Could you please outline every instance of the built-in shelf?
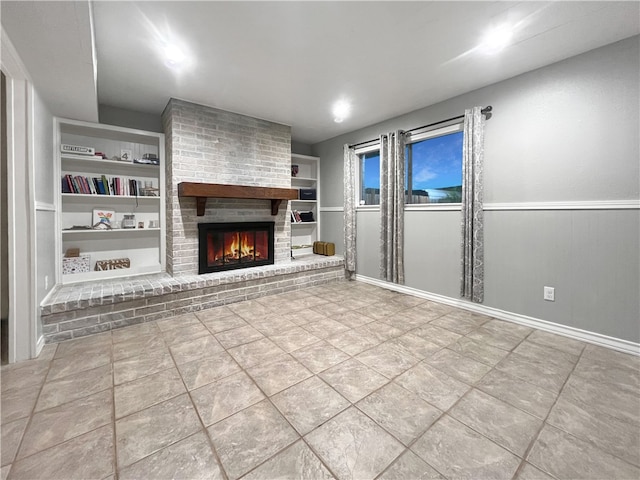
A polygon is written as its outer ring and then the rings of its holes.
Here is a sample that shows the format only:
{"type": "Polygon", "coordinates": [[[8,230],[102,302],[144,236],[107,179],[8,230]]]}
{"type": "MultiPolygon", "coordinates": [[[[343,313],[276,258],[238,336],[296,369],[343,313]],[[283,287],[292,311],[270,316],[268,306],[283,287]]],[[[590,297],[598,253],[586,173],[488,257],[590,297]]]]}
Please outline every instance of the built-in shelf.
{"type": "Polygon", "coordinates": [[[117,229],[112,229],[108,230],[98,229],[70,229],[62,231],[63,235],[85,235],[87,234],[94,235],[127,234],[125,235],[134,234],[141,234],[145,232],[158,232],[162,230],[159,228],[144,228],[126,229],[121,228],[117,229]]]}
{"type": "Polygon", "coordinates": [[[291,222],[291,225],[294,226],[310,225],[314,225],[318,223],[316,221],[312,221],[310,222],[291,222]]]}
{"type": "Polygon", "coordinates": [[[196,198],[197,212],[197,216],[203,216],[205,212],[206,202],[207,198],[260,199],[271,200],[271,215],[277,216],[280,204],[284,200],[290,200],[297,199],[299,192],[295,189],[249,186],[187,182],[182,182],[178,184],[178,197],[192,197],[196,198]]]}
{"type": "Polygon", "coordinates": [[[62,193],[62,198],[104,198],[109,200],[120,199],[127,199],[148,200],[152,200],[159,201],[161,197],[157,196],[145,196],[123,195],[117,195],[95,194],[66,193],[62,193]]]}

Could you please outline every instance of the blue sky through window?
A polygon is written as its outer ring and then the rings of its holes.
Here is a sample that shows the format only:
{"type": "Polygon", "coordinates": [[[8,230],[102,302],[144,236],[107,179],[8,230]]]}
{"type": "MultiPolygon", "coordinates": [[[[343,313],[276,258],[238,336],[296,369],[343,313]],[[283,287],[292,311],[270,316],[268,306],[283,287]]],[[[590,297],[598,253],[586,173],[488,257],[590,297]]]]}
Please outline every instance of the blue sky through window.
{"type": "MultiPolygon", "coordinates": [[[[413,189],[439,189],[449,187],[462,186],[462,152],[463,132],[457,132],[425,140],[412,144],[413,154],[413,189]]],[[[380,161],[378,151],[363,155],[363,170],[364,188],[380,188],[380,161]]]]}

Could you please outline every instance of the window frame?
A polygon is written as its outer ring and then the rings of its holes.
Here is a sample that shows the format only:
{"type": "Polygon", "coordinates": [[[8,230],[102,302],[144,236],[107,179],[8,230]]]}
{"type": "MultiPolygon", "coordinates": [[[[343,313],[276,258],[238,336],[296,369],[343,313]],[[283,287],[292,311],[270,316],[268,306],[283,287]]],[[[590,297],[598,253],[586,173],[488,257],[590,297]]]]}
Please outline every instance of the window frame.
{"type": "MultiPolygon", "coordinates": [[[[368,145],[355,149],[354,153],[358,156],[358,168],[356,174],[357,189],[356,200],[356,210],[367,211],[372,211],[379,210],[380,205],[361,205],[362,183],[361,172],[362,171],[360,155],[380,150],[380,143],[377,141],[368,145]]],[[[463,131],[463,122],[457,122],[457,123],[443,127],[411,134],[410,139],[404,143],[408,145],[433,138],[463,131]]],[[[404,203],[404,211],[425,211],[429,210],[450,211],[461,211],[461,203],[434,203],[418,204],[404,203]]],[[[409,178],[407,188],[413,183],[409,178]]]]}

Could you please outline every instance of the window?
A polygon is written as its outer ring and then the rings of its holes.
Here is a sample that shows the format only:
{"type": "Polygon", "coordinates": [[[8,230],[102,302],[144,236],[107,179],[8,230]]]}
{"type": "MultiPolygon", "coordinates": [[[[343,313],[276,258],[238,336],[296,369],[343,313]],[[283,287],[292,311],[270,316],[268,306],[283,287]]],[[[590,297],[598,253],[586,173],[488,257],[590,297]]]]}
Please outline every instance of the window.
{"type": "MultiPolygon", "coordinates": [[[[462,148],[463,138],[462,125],[458,124],[416,135],[412,135],[410,143],[406,144],[405,185],[405,204],[454,203],[460,203],[462,190],[462,148]]],[[[360,205],[379,205],[380,195],[380,160],[379,149],[369,149],[359,153],[360,163],[360,205]]]]}

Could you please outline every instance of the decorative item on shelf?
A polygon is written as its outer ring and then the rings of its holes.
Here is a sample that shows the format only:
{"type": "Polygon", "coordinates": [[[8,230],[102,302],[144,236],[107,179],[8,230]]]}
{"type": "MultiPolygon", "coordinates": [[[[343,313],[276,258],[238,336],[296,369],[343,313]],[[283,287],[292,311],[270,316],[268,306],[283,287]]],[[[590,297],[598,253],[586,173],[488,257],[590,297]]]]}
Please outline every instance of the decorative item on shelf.
{"type": "Polygon", "coordinates": [[[299,212],[300,220],[302,222],[314,222],[313,212],[309,211],[305,212],[299,212]]]}
{"type": "Polygon", "coordinates": [[[291,176],[296,178],[299,172],[299,165],[293,164],[291,166],[291,176]]]}
{"type": "Polygon", "coordinates": [[[119,258],[121,259],[100,260],[96,261],[95,271],[102,271],[123,269],[130,268],[130,258],[119,258]]]}
{"type": "Polygon", "coordinates": [[[135,215],[131,214],[127,215],[128,214],[125,214],[121,223],[123,229],[135,229],[136,225],[135,220],[135,215]]]}
{"type": "Polygon", "coordinates": [[[141,190],[141,196],[155,197],[159,196],[159,189],[154,187],[151,181],[144,181],[144,186],[141,190]]]}
{"type": "Polygon", "coordinates": [[[132,160],[135,163],[140,164],[159,165],[159,158],[157,154],[151,153],[145,153],[141,159],[136,158],[132,160]]]}
{"type": "Polygon", "coordinates": [[[92,147],[79,146],[66,144],[61,144],[61,152],[63,153],[81,155],[91,156],[95,155],[95,149],[92,147]]]}
{"type": "Polygon", "coordinates": [[[92,230],[92,226],[90,225],[73,225],[73,226],[66,228],[65,228],[62,230],[69,231],[88,230],[92,230]]]}
{"type": "Polygon", "coordinates": [[[159,226],[159,221],[157,220],[150,220],[149,223],[149,228],[158,228],[159,226]]]}
{"type": "Polygon", "coordinates": [[[145,222],[142,221],[138,222],[138,229],[144,229],[144,223],[145,222]]]}
{"type": "Polygon", "coordinates": [[[335,255],[335,244],[330,242],[317,241],[313,243],[313,253],[327,256],[331,256],[335,255]]]}
{"type": "Polygon", "coordinates": [[[297,210],[293,210],[291,213],[292,221],[294,223],[298,223],[302,222],[302,220],[300,214],[297,210]]]}
{"type": "Polygon", "coordinates": [[[81,273],[86,273],[90,271],[90,255],[80,255],[80,248],[69,248],[65,253],[65,255],[62,260],[62,271],[63,275],[67,275],[81,273]]]}
{"type": "Polygon", "coordinates": [[[133,158],[132,151],[128,149],[121,149],[121,151],[120,160],[124,162],[132,162],[133,158]]]}
{"type": "Polygon", "coordinates": [[[93,209],[93,215],[92,228],[99,230],[108,230],[112,229],[111,223],[115,218],[115,213],[113,210],[99,209],[93,209]]]}
{"type": "Polygon", "coordinates": [[[102,152],[95,152],[95,157],[101,159],[106,159],[108,158],[107,155],[102,152]]]}
{"type": "Polygon", "coordinates": [[[299,188],[299,199],[302,200],[316,200],[316,190],[315,188],[311,189],[305,189],[301,188],[300,190],[299,188]]]}

